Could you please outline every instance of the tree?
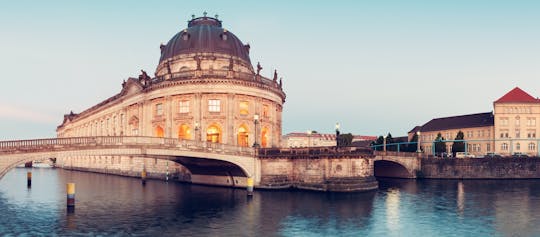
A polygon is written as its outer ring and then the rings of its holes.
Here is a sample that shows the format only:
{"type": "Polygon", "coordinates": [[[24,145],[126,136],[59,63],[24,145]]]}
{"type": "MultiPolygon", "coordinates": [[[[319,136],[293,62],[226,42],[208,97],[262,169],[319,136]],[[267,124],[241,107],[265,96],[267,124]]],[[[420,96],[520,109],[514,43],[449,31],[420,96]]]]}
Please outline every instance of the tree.
{"type": "Polygon", "coordinates": [[[346,133],[348,134],[340,134],[338,138],[340,146],[350,146],[352,144],[353,136],[351,133],[346,133]]]}
{"type": "Polygon", "coordinates": [[[415,132],[413,136],[409,142],[409,144],[402,146],[404,148],[401,150],[408,152],[416,152],[417,150],[417,143],[415,142],[418,142],[418,136],[415,132]]]}
{"type": "Polygon", "coordinates": [[[389,151],[397,151],[397,145],[393,145],[389,146],[389,144],[395,143],[393,138],[391,134],[392,133],[388,133],[386,137],[386,150],[389,151]]]}
{"type": "Polygon", "coordinates": [[[454,141],[452,145],[452,151],[454,158],[457,152],[464,152],[465,150],[465,145],[463,141],[464,137],[464,135],[462,131],[459,131],[456,136],[454,140],[461,140],[459,141],[454,141]]]}
{"type": "Polygon", "coordinates": [[[383,136],[379,136],[376,140],[371,143],[372,146],[376,146],[378,147],[373,148],[377,151],[382,151],[383,149],[383,147],[382,147],[384,139],[383,136]],[[381,146],[378,146],[379,144],[381,146]]]}
{"type": "Polygon", "coordinates": [[[435,141],[435,145],[434,143],[435,149],[435,153],[441,153],[446,152],[446,143],[442,141],[445,140],[444,137],[442,137],[441,133],[438,133],[436,138],[435,141]]]}

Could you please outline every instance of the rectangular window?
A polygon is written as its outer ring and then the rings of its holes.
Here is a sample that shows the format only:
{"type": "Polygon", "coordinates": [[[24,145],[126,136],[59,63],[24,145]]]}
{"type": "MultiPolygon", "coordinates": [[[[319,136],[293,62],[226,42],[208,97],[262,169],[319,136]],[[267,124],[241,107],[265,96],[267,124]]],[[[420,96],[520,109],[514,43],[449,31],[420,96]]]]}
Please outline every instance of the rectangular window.
{"type": "Polygon", "coordinates": [[[212,100],[208,100],[208,111],[211,112],[220,112],[220,100],[214,99],[210,99],[212,100]]]}
{"type": "Polygon", "coordinates": [[[190,109],[190,105],[189,101],[185,100],[186,101],[180,101],[179,104],[179,113],[189,113],[190,109]]]}
{"type": "Polygon", "coordinates": [[[487,152],[490,152],[491,148],[490,144],[491,145],[492,144],[487,143],[489,144],[486,144],[486,148],[487,152]]]}
{"type": "Polygon", "coordinates": [[[158,116],[163,115],[163,104],[161,103],[157,103],[159,104],[156,104],[155,109],[157,117],[158,116]]]}
{"type": "Polygon", "coordinates": [[[520,120],[518,117],[515,121],[515,125],[517,126],[520,126],[520,120]]]}
{"type": "Polygon", "coordinates": [[[515,131],[515,138],[520,138],[520,131],[521,130],[517,129],[515,131]]]}
{"type": "Polygon", "coordinates": [[[249,114],[249,102],[247,101],[240,101],[239,104],[239,111],[240,115],[245,115],[249,114]]]}

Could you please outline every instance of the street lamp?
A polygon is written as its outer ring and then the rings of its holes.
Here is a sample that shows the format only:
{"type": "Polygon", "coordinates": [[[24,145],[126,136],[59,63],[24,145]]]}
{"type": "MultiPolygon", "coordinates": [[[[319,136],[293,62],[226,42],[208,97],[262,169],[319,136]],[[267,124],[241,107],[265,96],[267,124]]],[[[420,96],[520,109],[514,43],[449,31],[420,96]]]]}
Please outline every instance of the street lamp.
{"type": "Polygon", "coordinates": [[[338,123],[337,122],[335,126],[336,136],[336,147],[337,149],[340,145],[339,138],[340,133],[339,128],[340,130],[340,124],[338,123]]]}
{"type": "Polygon", "coordinates": [[[259,122],[259,116],[260,115],[256,114],[253,116],[254,122],[254,142],[253,147],[258,149],[259,145],[257,141],[258,134],[257,129],[257,125],[259,122]]]}
{"type": "Polygon", "coordinates": [[[387,135],[384,135],[383,138],[383,151],[386,152],[386,141],[387,135]]]}
{"type": "Polygon", "coordinates": [[[195,141],[198,142],[200,141],[199,135],[200,136],[199,132],[200,126],[198,122],[195,122],[194,126],[195,134],[195,141]]]}
{"type": "Polygon", "coordinates": [[[420,138],[421,132],[419,131],[416,132],[417,136],[417,151],[415,152],[419,153],[421,152],[420,143],[420,138]]]}

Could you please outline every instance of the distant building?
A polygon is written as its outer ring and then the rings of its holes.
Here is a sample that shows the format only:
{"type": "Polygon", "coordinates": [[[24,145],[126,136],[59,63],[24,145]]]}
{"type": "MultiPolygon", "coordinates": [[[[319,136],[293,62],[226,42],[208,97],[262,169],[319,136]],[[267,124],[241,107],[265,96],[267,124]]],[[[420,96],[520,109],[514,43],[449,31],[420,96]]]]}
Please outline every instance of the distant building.
{"type": "MultiPolygon", "coordinates": [[[[519,88],[516,87],[497,100],[493,104],[494,108],[493,112],[480,113],[457,116],[438,118],[433,119],[420,127],[416,127],[409,132],[409,141],[414,134],[420,132],[421,147],[425,152],[430,153],[433,151],[433,142],[436,138],[439,132],[445,140],[454,140],[459,132],[463,132],[465,141],[467,145],[467,151],[476,155],[484,155],[487,153],[494,153],[506,155],[521,154],[526,154],[532,156],[538,155],[538,149],[539,141],[535,135],[540,128],[536,121],[540,119],[540,99],[535,98],[519,88]]],[[[452,142],[446,143],[447,151],[451,150],[452,142]]]]}
{"type": "MultiPolygon", "coordinates": [[[[313,147],[332,146],[336,146],[336,134],[306,133],[297,132],[293,132],[287,134],[282,137],[282,147],[287,147],[291,148],[300,147],[313,147]]],[[[372,141],[376,140],[376,136],[370,136],[354,135],[352,140],[353,146],[364,146],[364,141],[367,141],[367,146],[372,141]]]]}

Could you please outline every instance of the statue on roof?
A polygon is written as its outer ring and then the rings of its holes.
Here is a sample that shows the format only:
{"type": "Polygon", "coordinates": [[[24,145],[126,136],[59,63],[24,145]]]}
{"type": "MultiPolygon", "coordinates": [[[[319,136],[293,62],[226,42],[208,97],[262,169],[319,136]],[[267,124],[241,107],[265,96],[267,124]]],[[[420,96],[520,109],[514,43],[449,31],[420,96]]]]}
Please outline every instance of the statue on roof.
{"type": "Polygon", "coordinates": [[[280,76],[279,83],[279,87],[282,88],[282,79],[280,76]]]}
{"type": "Polygon", "coordinates": [[[261,65],[260,66],[260,62],[258,62],[257,65],[257,75],[260,75],[260,71],[263,69],[261,65]]]}
{"type": "Polygon", "coordinates": [[[273,80],[275,84],[277,81],[278,73],[277,75],[277,70],[275,70],[274,73],[273,80]]]}

